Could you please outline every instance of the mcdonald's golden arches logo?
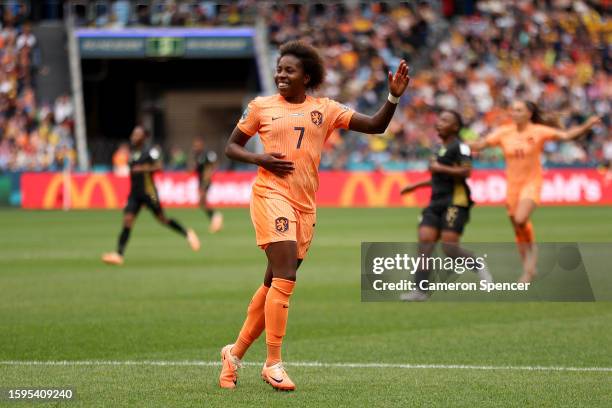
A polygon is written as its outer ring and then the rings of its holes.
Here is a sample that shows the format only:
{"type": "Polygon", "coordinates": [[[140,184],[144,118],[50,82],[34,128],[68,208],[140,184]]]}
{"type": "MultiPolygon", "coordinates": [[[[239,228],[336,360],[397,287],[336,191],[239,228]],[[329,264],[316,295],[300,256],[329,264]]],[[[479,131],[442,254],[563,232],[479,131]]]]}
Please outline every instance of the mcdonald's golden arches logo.
{"type": "MultiPolygon", "coordinates": [[[[344,184],[340,198],[340,207],[350,207],[356,205],[355,195],[360,186],[363,190],[367,206],[376,207],[384,207],[390,205],[392,201],[391,195],[395,186],[398,186],[398,192],[410,182],[405,174],[400,172],[387,173],[383,175],[382,180],[377,184],[371,173],[355,172],[350,175],[348,180],[344,184]]],[[[401,197],[401,202],[406,206],[416,206],[416,201],[413,194],[408,194],[401,197]]]]}
{"type": "MultiPolygon", "coordinates": [[[[90,208],[92,203],[92,198],[95,190],[98,186],[104,199],[105,208],[118,208],[118,201],[116,192],[107,176],[103,174],[93,174],[86,177],[81,188],[79,187],[72,176],[68,177],[70,185],[69,187],[71,208],[80,209],[90,208]]],[[[60,189],[64,189],[64,176],[56,173],[49,183],[45,192],[43,200],[43,209],[52,209],[57,207],[57,199],[60,189]]]]}

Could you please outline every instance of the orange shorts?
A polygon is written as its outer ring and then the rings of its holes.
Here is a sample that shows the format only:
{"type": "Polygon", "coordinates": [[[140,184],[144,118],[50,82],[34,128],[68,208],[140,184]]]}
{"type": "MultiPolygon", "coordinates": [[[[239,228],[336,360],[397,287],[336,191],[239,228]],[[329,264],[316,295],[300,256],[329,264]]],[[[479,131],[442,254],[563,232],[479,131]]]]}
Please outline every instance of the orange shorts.
{"type": "Polygon", "coordinates": [[[506,204],[508,214],[513,216],[516,211],[518,204],[521,200],[528,199],[534,201],[538,206],[540,203],[540,198],[542,183],[540,180],[536,180],[520,185],[512,186],[514,185],[508,185],[506,204]]]}
{"type": "Polygon", "coordinates": [[[297,245],[297,255],[298,259],[304,259],[313,238],[316,219],[316,213],[309,213],[301,212],[292,207],[288,202],[279,199],[267,198],[252,193],[250,204],[250,211],[251,217],[256,233],[256,241],[258,246],[265,250],[270,243],[284,241],[296,241],[297,245]]]}

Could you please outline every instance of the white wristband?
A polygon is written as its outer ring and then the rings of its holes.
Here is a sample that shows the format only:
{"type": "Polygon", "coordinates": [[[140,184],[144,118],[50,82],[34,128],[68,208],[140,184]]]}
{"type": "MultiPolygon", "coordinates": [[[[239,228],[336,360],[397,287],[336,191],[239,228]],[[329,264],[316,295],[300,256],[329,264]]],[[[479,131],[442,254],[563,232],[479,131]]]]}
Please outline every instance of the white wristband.
{"type": "Polygon", "coordinates": [[[390,103],[397,104],[399,103],[400,98],[398,97],[393,96],[390,92],[388,95],[388,100],[390,103]]]}

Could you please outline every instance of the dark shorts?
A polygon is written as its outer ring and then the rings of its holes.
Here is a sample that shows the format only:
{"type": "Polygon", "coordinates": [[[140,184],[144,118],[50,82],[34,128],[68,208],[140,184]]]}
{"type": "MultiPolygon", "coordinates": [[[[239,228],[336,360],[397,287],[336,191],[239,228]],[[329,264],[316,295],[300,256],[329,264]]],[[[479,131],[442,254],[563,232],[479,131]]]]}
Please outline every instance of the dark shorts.
{"type": "Polygon", "coordinates": [[[140,210],[143,205],[145,206],[156,215],[159,215],[163,213],[163,210],[159,201],[156,195],[138,194],[129,194],[127,204],[124,209],[124,213],[138,214],[140,210]]]}
{"type": "Polygon", "coordinates": [[[444,230],[449,230],[462,234],[465,226],[468,222],[470,209],[469,207],[450,206],[428,206],[423,210],[421,219],[420,226],[431,226],[441,231],[444,230]]]}

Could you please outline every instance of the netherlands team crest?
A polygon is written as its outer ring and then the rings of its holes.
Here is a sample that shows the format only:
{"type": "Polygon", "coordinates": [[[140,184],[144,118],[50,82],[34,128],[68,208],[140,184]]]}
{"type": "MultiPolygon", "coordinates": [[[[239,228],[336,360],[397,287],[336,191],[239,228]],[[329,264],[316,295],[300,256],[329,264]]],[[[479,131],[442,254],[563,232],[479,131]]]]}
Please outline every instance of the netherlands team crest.
{"type": "Polygon", "coordinates": [[[317,126],[321,126],[321,125],[323,121],[323,116],[321,112],[315,110],[310,112],[311,117],[311,121],[317,126]]]}
{"type": "Polygon", "coordinates": [[[289,222],[287,218],[283,217],[277,217],[275,221],[275,227],[278,232],[285,232],[288,230],[289,226],[289,222]]]}

